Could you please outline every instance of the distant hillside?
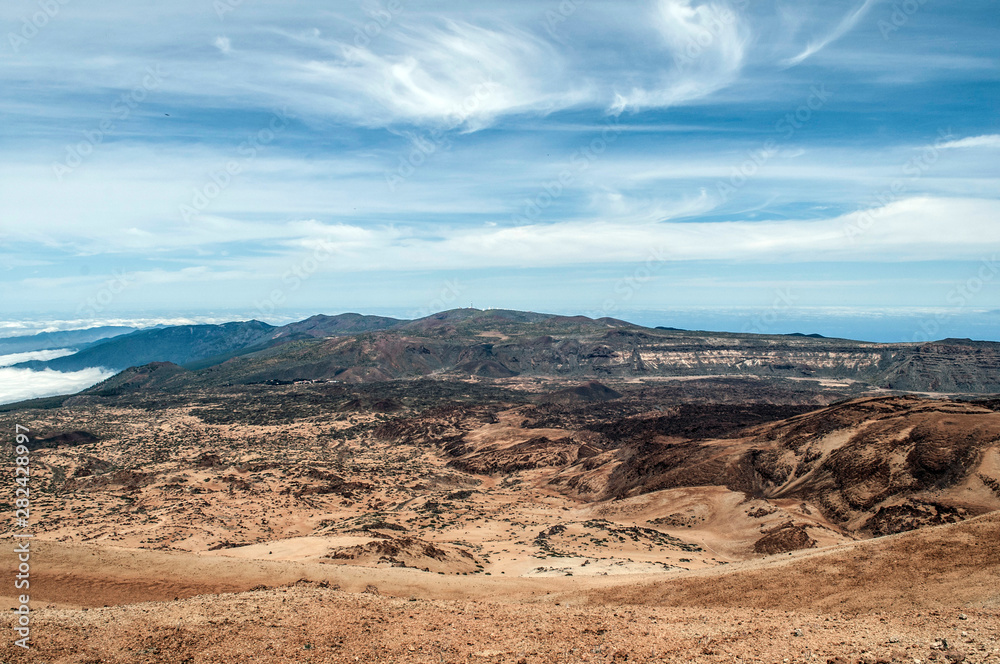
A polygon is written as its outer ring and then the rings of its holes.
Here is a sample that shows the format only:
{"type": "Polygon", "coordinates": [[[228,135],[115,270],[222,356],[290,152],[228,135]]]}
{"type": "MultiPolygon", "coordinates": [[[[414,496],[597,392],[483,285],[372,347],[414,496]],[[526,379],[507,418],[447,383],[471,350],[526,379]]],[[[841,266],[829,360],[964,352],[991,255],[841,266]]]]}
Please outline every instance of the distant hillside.
{"type": "Polygon", "coordinates": [[[45,332],[30,335],[0,338],[0,355],[5,355],[26,352],[66,348],[80,348],[98,341],[134,332],[137,328],[117,326],[103,326],[80,330],[45,332]]]}
{"type": "Polygon", "coordinates": [[[98,343],[75,354],[46,361],[32,361],[19,364],[15,367],[40,370],[46,368],[58,371],[75,371],[93,367],[103,367],[114,370],[120,370],[153,362],[168,362],[183,364],[253,346],[269,339],[276,327],[257,321],[250,321],[217,325],[187,325],[140,331],[98,343]]]}
{"type": "Polygon", "coordinates": [[[441,313],[374,332],[322,339],[299,339],[236,357],[213,368],[210,374],[197,372],[182,379],[192,385],[259,383],[268,381],[327,380],[358,382],[414,377],[435,374],[497,378],[520,376],[556,376],[588,380],[673,376],[750,376],[804,380],[837,380],[860,389],[880,388],[906,391],[973,393],[1000,392],[1000,343],[949,341],[921,344],[883,344],[804,336],[739,334],[650,329],[613,319],[594,319],[497,310],[462,310],[441,313]]]}
{"type": "Polygon", "coordinates": [[[612,318],[595,319],[504,310],[455,309],[412,321],[353,314],[318,316],[278,328],[254,321],[213,326],[187,326],[139,332],[102,342],[71,356],[17,366],[69,370],[100,366],[119,370],[152,362],[171,362],[191,370],[163,380],[161,387],[171,389],[278,381],[329,380],[352,383],[436,375],[493,379],[521,376],[550,376],[589,380],[624,378],[733,376],[838,382],[855,390],[886,389],[902,391],[958,393],[1000,393],[1000,343],[950,339],[937,342],[882,344],[806,335],[764,335],[689,331],[647,328],[612,318]]]}
{"type": "Polygon", "coordinates": [[[157,389],[172,378],[180,374],[186,373],[185,369],[175,364],[168,362],[154,362],[145,365],[129,368],[85,390],[80,394],[91,394],[101,396],[113,396],[137,389],[157,389]]]}
{"type": "Polygon", "coordinates": [[[310,339],[341,335],[349,335],[396,326],[402,322],[396,319],[348,313],[335,316],[317,315],[302,321],[279,327],[256,321],[226,323],[221,325],[188,325],[145,330],[103,341],[72,355],[47,361],[34,361],[17,364],[17,368],[50,369],[61,371],[72,371],[92,367],[104,367],[115,370],[157,362],[168,362],[180,365],[194,364],[198,368],[205,368],[252,350],[258,350],[297,339],[310,339]]]}
{"type": "Polygon", "coordinates": [[[399,319],[377,316],[369,316],[353,313],[346,313],[334,316],[316,315],[301,321],[283,326],[276,331],[274,338],[291,337],[313,337],[320,338],[330,336],[349,335],[391,328],[405,322],[399,319]]]}

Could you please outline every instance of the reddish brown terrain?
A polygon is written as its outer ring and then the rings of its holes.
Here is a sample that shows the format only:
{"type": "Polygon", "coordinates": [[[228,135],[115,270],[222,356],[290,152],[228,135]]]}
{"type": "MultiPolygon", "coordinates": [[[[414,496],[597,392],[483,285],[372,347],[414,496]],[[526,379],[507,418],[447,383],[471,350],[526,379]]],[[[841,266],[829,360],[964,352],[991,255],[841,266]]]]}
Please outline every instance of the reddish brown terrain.
{"type": "Polygon", "coordinates": [[[877,390],[861,396],[846,382],[748,377],[626,377],[601,381],[531,376],[413,378],[348,385],[320,381],[164,389],[147,385],[163,365],[123,373],[130,385],[74,397],[56,407],[7,409],[0,426],[31,428],[33,647],[28,653],[5,641],[4,661],[59,662],[837,662],[1000,662],[1000,402],[986,398],[905,395],[877,390]]]}

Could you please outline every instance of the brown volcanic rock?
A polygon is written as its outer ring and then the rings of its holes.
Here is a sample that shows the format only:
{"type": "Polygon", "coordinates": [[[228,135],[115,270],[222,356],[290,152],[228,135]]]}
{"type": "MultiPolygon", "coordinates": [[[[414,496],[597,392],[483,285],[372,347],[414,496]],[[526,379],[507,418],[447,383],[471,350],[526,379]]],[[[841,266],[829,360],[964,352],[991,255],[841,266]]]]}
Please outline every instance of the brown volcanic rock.
{"type": "Polygon", "coordinates": [[[590,381],[582,385],[554,392],[545,397],[545,401],[556,403],[579,403],[609,401],[622,397],[621,393],[606,386],[597,381],[590,381]]]}
{"type": "Polygon", "coordinates": [[[483,361],[476,361],[472,360],[455,366],[456,371],[474,376],[493,378],[513,377],[516,373],[499,362],[487,360],[483,361]]]}
{"type": "Polygon", "coordinates": [[[864,524],[864,528],[877,536],[899,533],[927,526],[958,522],[968,517],[970,513],[964,508],[924,501],[909,499],[901,504],[880,507],[876,513],[864,524]]]}
{"type": "Polygon", "coordinates": [[[81,430],[77,430],[56,434],[52,434],[43,438],[31,438],[27,444],[28,450],[37,450],[45,448],[53,448],[63,446],[73,447],[80,445],[87,445],[98,442],[99,438],[90,432],[81,430]]]}
{"type": "Polygon", "coordinates": [[[667,442],[658,439],[630,446],[618,452],[619,462],[610,475],[604,493],[604,498],[617,498],[671,488],[721,485],[725,485],[736,470],[734,457],[731,450],[693,441],[673,441],[667,442]]]}
{"type": "Polygon", "coordinates": [[[332,561],[353,565],[366,564],[385,564],[395,567],[409,567],[431,571],[468,572],[476,570],[476,560],[468,551],[451,545],[437,544],[412,536],[393,537],[381,533],[380,538],[361,545],[340,547],[330,552],[326,558],[332,561]]]}
{"type": "Polygon", "coordinates": [[[802,525],[798,525],[788,522],[767,531],[765,535],[755,542],[753,549],[756,553],[768,554],[785,553],[802,549],[812,548],[816,546],[817,542],[811,538],[806,530],[802,525]]]}
{"type": "MultiPolygon", "coordinates": [[[[544,467],[561,467],[569,464],[577,458],[580,445],[568,438],[552,440],[544,436],[537,436],[504,447],[472,451],[459,459],[449,462],[450,466],[472,473],[485,474],[507,473],[544,467]]],[[[458,441],[445,447],[445,451],[452,454],[461,454],[470,449],[458,441]]]]}

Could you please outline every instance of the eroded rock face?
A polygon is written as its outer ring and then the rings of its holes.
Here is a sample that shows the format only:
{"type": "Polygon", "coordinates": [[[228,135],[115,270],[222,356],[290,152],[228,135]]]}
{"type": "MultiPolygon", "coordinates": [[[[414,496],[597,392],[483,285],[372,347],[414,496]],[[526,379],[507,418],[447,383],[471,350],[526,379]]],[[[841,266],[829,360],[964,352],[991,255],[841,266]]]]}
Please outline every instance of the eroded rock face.
{"type": "Polygon", "coordinates": [[[938,525],[958,522],[969,516],[969,511],[965,508],[948,505],[909,499],[902,504],[880,507],[872,517],[864,524],[864,528],[876,536],[888,535],[917,529],[925,526],[938,525]]]}
{"type": "Polygon", "coordinates": [[[760,455],[751,463],[760,480],[759,492],[770,497],[802,498],[822,506],[829,516],[853,529],[873,528],[880,533],[898,532],[903,523],[890,515],[900,513],[899,500],[918,499],[907,506],[912,522],[944,523],[953,516],[989,512],[996,497],[988,493],[985,484],[976,478],[985,452],[997,447],[1000,436],[1000,422],[995,413],[975,404],[926,401],[909,398],[886,398],[848,403],[801,419],[820,419],[831,413],[839,428],[805,435],[796,424],[782,432],[779,426],[768,455],[760,455]],[[972,479],[976,486],[963,493],[958,488],[972,479]],[[930,503],[925,499],[933,493],[935,497],[930,503]]]}

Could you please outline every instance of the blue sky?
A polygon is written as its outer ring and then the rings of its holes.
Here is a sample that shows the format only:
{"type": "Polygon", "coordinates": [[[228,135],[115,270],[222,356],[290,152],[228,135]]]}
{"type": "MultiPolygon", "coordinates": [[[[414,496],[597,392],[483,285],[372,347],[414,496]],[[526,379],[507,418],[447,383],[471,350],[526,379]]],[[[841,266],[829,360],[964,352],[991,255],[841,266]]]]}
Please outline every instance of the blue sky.
{"type": "Polygon", "coordinates": [[[9,321],[50,320],[76,326],[113,320],[254,317],[271,321],[348,310],[408,317],[461,304],[614,316],[652,324],[834,333],[884,339],[914,340],[932,319],[942,335],[1000,338],[1000,279],[1000,16],[993,2],[648,1],[629,3],[583,0],[464,3],[413,0],[349,2],[222,0],[82,3],[78,0],[9,0],[0,10],[0,316],[9,321]],[[880,333],[878,319],[896,321],[880,333]]]}

